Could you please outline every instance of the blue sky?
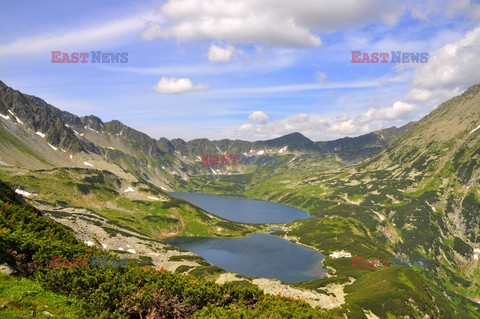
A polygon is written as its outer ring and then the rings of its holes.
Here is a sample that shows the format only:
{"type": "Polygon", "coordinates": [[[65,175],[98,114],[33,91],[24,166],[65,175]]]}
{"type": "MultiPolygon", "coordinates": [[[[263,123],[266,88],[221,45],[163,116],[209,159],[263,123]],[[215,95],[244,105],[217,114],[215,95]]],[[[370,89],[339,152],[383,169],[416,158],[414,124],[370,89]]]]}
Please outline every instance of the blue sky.
{"type": "Polygon", "coordinates": [[[8,85],[25,93],[38,96],[57,107],[79,115],[97,114],[103,121],[116,119],[153,137],[182,138],[188,140],[199,137],[255,140],[272,138],[297,131],[314,140],[326,140],[347,136],[354,136],[419,119],[440,103],[480,81],[480,5],[478,1],[465,0],[425,1],[353,0],[320,1],[260,0],[229,1],[221,0],[171,0],[167,1],[94,1],[71,2],[45,1],[0,1],[0,79],[8,85]],[[399,51],[415,53],[429,52],[428,63],[383,63],[351,63],[351,51],[361,51],[366,53],[399,51]],[[128,53],[128,63],[78,63],[51,63],[51,51],[128,53]]]}

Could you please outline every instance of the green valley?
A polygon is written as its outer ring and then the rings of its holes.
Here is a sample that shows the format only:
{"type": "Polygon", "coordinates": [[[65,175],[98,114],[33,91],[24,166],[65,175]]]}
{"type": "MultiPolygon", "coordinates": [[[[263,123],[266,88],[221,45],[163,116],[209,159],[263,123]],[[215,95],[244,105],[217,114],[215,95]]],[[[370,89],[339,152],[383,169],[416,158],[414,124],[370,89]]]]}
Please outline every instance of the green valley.
{"type": "Polygon", "coordinates": [[[104,123],[94,116],[80,117],[57,109],[38,98],[15,91],[1,83],[0,114],[12,110],[20,119],[0,119],[1,240],[2,262],[14,275],[1,275],[0,313],[15,318],[29,311],[41,313],[51,308],[80,317],[117,318],[161,318],[160,312],[171,318],[332,318],[336,317],[361,318],[477,318],[480,308],[480,272],[478,264],[480,220],[480,85],[473,86],[461,95],[444,103],[420,121],[354,138],[315,143],[297,132],[273,140],[250,142],[235,140],[155,140],[116,121],[104,123]],[[201,257],[167,244],[164,240],[174,236],[239,237],[256,232],[266,232],[315,249],[327,256],[322,265],[331,271],[323,278],[289,284],[232,274],[210,264],[201,257]],[[266,200],[299,208],[309,212],[312,218],[274,225],[286,231],[269,230],[272,225],[238,223],[223,219],[192,204],[168,195],[170,190],[209,193],[266,200]],[[131,261],[127,270],[51,269],[48,261],[52,254],[71,257],[81,256],[86,249],[92,254],[129,257],[131,261]],[[201,164],[202,152],[240,154],[251,151],[278,155],[278,165],[205,166],[201,164]],[[370,259],[396,256],[428,259],[428,267],[391,267],[354,268],[350,257],[336,258],[329,255],[340,251],[370,259]],[[11,282],[18,282],[18,289],[7,288],[11,282]]]}

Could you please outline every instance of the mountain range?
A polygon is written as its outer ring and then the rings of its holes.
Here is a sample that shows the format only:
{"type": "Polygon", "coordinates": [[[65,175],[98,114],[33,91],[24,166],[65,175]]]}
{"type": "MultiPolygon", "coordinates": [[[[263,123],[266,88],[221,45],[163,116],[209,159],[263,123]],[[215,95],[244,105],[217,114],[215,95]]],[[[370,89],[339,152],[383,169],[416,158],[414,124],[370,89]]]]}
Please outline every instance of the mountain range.
{"type": "Polygon", "coordinates": [[[41,210],[49,218],[69,228],[82,240],[118,253],[109,247],[131,244],[132,237],[144,250],[140,259],[155,267],[162,265],[173,271],[198,274],[203,277],[218,275],[218,271],[200,258],[166,245],[162,240],[174,235],[220,237],[239,236],[263,230],[316,249],[327,256],[323,264],[335,273],[314,281],[296,283],[294,288],[331,296],[342,306],[330,310],[332,314],[352,318],[420,318],[479,318],[480,270],[478,262],[480,245],[480,84],[472,86],[462,94],[443,103],[421,120],[355,137],[347,137],[331,141],[313,141],[297,132],[269,140],[252,142],[226,139],[213,141],[203,138],[186,141],[180,139],[152,138],[115,120],[105,123],[94,115],[80,117],[58,109],[39,98],[19,92],[0,82],[0,179],[17,192],[16,196],[41,210]],[[307,210],[313,218],[278,225],[285,232],[269,231],[266,226],[235,223],[224,220],[186,202],[169,197],[169,190],[202,192],[248,197],[277,202],[307,210]],[[389,258],[393,256],[429,259],[428,268],[353,269],[349,258],[336,258],[329,255],[343,251],[366,258],[389,258]],[[278,154],[280,164],[273,166],[202,166],[202,153],[223,154],[278,154]],[[158,241],[161,250],[153,250],[152,241],[158,241]]]}
{"type": "MultiPolygon", "coordinates": [[[[60,166],[71,167],[93,167],[84,163],[114,171],[124,170],[139,178],[148,180],[157,185],[170,189],[174,185],[169,181],[179,176],[185,179],[191,173],[200,173],[201,153],[224,154],[237,154],[246,153],[253,154],[274,153],[278,154],[297,153],[307,153],[313,155],[337,154],[341,162],[352,163],[376,155],[390,145],[402,134],[409,131],[413,123],[408,124],[400,128],[393,127],[352,138],[346,138],[325,142],[315,142],[299,133],[293,133],[270,140],[252,142],[246,141],[225,139],[213,141],[203,138],[195,139],[187,142],[181,139],[171,139],[161,138],[157,140],[116,120],[104,123],[101,119],[93,115],[81,117],[59,109],[37,97],[22,93],[7,86],[0,80],[0,113],[2,145],[0,152],[0,160],[7,164],[35,169],[60,166]]],[[[213,173],[221,172],[223,167],[216,167],[213,173]]]]}

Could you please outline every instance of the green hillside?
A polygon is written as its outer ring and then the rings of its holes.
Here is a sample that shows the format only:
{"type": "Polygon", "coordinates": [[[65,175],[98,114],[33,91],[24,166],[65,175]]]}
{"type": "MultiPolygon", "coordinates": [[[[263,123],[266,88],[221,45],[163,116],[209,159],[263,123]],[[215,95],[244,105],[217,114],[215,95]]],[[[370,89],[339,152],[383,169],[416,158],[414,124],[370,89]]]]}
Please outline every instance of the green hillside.
{"type": "Polygon", "coordinates": [[[225,318],[335,318],[320,309],[314,309],[300,301],[293,301],[285,298],[265,295],[258,289],[241,287],[230,284],[220,285],[188,275],[174,274],[167,271],[138,266],[133,260],[128,261],[128,267],[88,268],[75,267],[58,269],[52,267],[52,256],[61,256],[71,261],[75,258],[119,258],[95,247],[90,247],[78,241],[72,232],[57,224],[42,217],[41,213],[32,207],[18,203],[12,190],[4,183],[0,181],[0,260],[8,265],[17,273],[15,277],[0,275],[0,299],[3,305],[0,309],[0,317],[20,318],[31,312],[37,317],[47,316],[42,311],[64,318],[184,318],[192,315],[196,318],[210,318],[214,316],[225,318]],[[11,282],[19,282],[14,288],[10,286],[11,282]]]}
{"type": "MultiPolygon", "coordinates": [[[[480,300],[480,274],[478,262],[474,260],[473,248],[479,248],[480,214],[480,129],[480,85],[475,85],[461,95],[444,103],[429,115],[414,125],[383,152],[376,156],[354,165],[343,167],[336,161],[327,157],[313,160],[296,157],[285,160],[273,171],[259,170],[243,176],[240,183],[243,196],[274,201],[305,209],[316,218],[287,224],[287,234],[277,234],[317,248],[325,254],[343,250],[368,258],[395,256],[429,258],[428,270],[416,269],[405,274],[413,277],[404,282],[403,287],[414,290],[408,293],[396,282],[402,270],[381,270],[370,276],[367,270],[352,269],[349,260],[327,258],[325,263],[336,270],[335,276],[312,283],[304,283],[305,287],[320,288],[331,282],[348,282],[348,278],[355,278],[356,282],[344,289],[351,294],[346,299],[346,308],[361,306],[384,318],[389,314],[417,316],[421,305],[429,305],[422,314],[440,318],[478,317],[478,304],[474,302],[480,300]],[[375,287],[374,281],[383,276],[386,284],[379,295],[355,297],[362,289],[358,282],[375,287]],[[422,287],[429,287],[425,295],[418,286],[407,283],[419,281],[422,287]],[[412,296],[408,302],[404,296],[412,296]]],[[[198,177],[186,188],[196,190],[204,188],[212,192],[231,194],[227,179],[215,179],[208,177],[198,177]]],[[[364,318],[363,310],[358,310],[358,316],[364,318]]]]}

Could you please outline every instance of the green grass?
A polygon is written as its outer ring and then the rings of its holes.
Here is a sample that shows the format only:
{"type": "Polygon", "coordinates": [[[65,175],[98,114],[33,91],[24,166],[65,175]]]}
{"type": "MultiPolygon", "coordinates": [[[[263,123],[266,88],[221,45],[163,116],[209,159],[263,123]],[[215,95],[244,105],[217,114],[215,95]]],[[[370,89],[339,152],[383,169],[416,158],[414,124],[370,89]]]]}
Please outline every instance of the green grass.
{"type": "Polygon", "coordinates": [[[430,295],[426,284],[419,275],[410,269],[392,268],[386,268],[365,274],[356,280],[352,285],[346,286],[345,291],[347,294],[346,299],[352,312],[351,318],[361,317],[360,309],[370,309],[378,316],[382,318],[386,317],[388,313],[404,316],[408,315],[414,318],[428,314],[432,317],[438,317],[439,314],[435,311],[435,304],[430,295]]]}
{"type": "MultiPolygon", "coordinates": [[[[125,198],[122,191],[118,186],[119,178],[109,172],[92,169],[62,169],[42,170],[18,174],[14,171],[2,171],[2,175],[7,182],[24,187],[28,191],[36,193],[35,200],[52,205],[59,205],[63,207],[81,207],[96,213],[110,220],[110,224],[135,232],[141,235],[159,239],[169,236],[173,233],[186,236],[223,236],[227,237],[236,236],[251,232],[255,227],[232,222],[216,217],[210,218],[200,208],[193,206],[186,202],[161,194],[167,201],[154,201],[125,198]]],[[[51,214],[57,218],[69,218],[66,213],[56,212],[51,214]]],[[[120,232],[110,227],[103,227],[107,231],[112,234],[120,232]]],[[[138,192],[139,196],[144,197],[151,193],[138,192]]],[[[155,194],[159,194],[158,189],[154,188],[155,194]]],[[[145,191],[148,188],[142,187],[145,191]]],[[[98,220],[95,224],[99,224],[98,220]]]]}
{"type": "Polygon", "coordinates": [[[209,264],[205,259],[199,256],[193,255],[175,255],[177,256],[173,256],[169,257],[169,261],[190,261],[195,262],[199,264],[204,266],[208,266],[209,264]]]}
{"type": "Polygon", "coordinates": [[[49,167],[53,166],[48,161],[26,146],[19,140],[11,134],[5,130],[4,126],[0,124],[0,139],[4,145],[9,144],[24,154],[31,156],[36,159],[40,162],[48,167],[49,167]]]}
{"type": "Polygon", "coordinates": [[[58,294],[45,290],[39,285],[28,279],[24,278],[18,278],[0,273],[0,317],[5,319],[16,318],[50,318],[49,313],[56,318],[79,318],[81,314],[78,310],[80,308],[78,302],[73,298],[58,294]]]}

